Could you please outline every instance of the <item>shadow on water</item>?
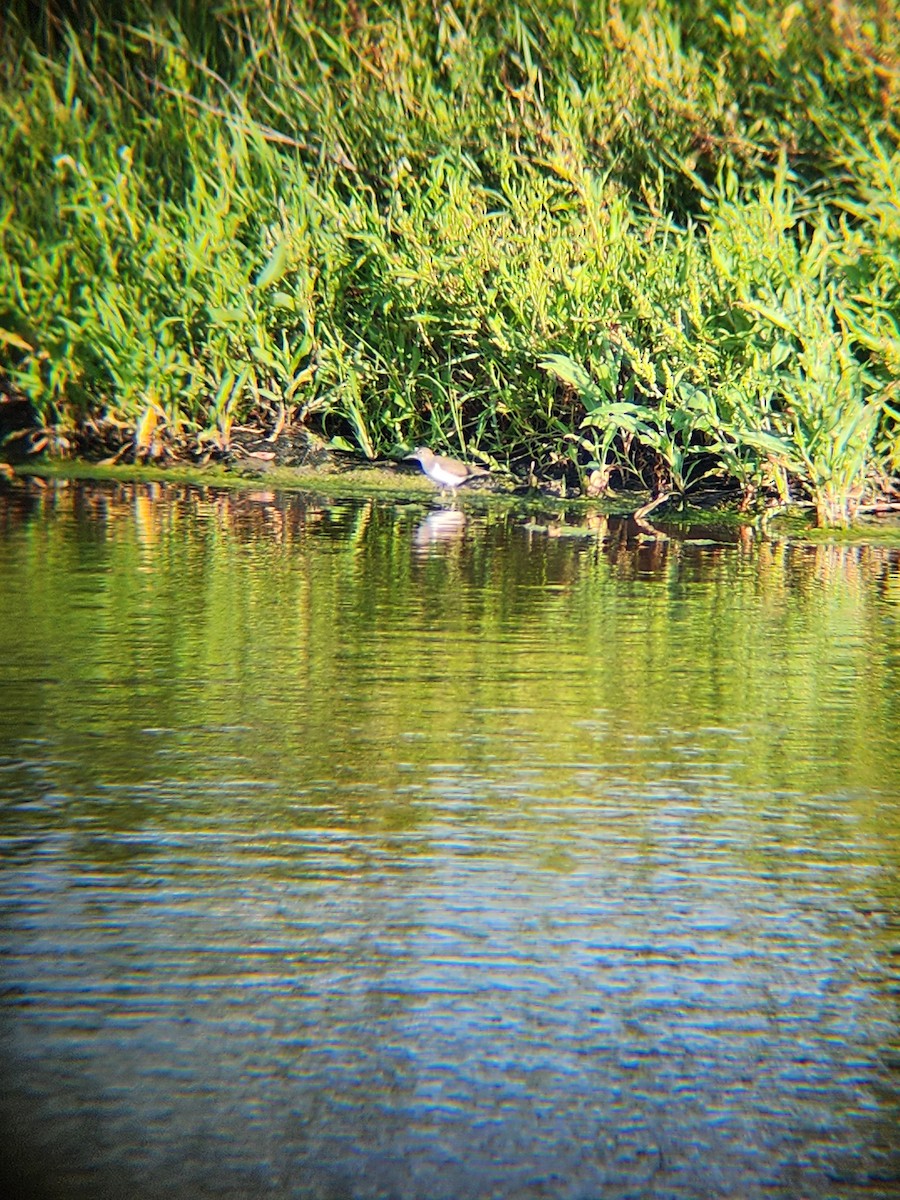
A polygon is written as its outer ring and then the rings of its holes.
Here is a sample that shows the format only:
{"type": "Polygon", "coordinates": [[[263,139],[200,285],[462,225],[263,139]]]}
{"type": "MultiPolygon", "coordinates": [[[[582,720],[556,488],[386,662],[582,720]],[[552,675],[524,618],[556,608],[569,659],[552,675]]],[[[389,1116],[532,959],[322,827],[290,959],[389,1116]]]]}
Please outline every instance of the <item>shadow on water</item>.
{"type": "Polygon", "coordinates": [[[896,551],[859,547],[803,548],[597,517],[583,524],[524,513],[169,487],[74,485],[0,494],[0,837],[0,1092],[5,1169],[19,1195],[359,1198],[833,1196],[840,1200],[900,1194],[900,1031],[898,1025],[900,898],[900,560],[896,551]]]}

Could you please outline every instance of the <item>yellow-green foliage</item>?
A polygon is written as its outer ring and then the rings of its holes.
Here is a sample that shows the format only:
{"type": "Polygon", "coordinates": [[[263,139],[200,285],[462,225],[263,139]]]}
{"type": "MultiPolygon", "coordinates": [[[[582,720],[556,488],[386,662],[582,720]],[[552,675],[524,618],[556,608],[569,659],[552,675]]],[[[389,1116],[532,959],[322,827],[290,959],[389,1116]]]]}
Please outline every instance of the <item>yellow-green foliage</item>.
{"type": "Polygon", "coordinates": [[[302,419],[371,457],[424,439],[499,457],[644,473],[682,492],[709,472],[734,477],[747,490],[799,483],[827,522],[848,520],[874,471],[898,471],[900,344],[900,158],[894,114],[900,90],[900,31],[876,0],[825,7],[806,3],[522,3],[248,3],[79,6],[78,25],[66,23],[71,5],[19,2],[0,27],[0,368],[31,397],[44,423],[66,428],[99,417],[136,430],[136,443],[157,428],[225,446],[233,424],[249,416],[302,419]]]}

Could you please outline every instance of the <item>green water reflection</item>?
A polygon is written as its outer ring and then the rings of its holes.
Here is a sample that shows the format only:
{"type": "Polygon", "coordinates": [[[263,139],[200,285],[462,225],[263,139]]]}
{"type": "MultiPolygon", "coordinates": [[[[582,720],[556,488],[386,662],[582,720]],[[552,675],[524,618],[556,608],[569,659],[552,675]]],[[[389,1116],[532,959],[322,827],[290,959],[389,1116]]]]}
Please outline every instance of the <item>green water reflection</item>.
{"type": "Polygon", "coordinates": [[[444,761],[491,773],[478,748],[504,737],[511,751],[565,793],[584,759],[596,770],[627,768],[630,778],[674,777],[699,754],[750,795],[835,793],[848,811],[864,796],[860,819],[880,820],[872,795],[896,798],[900,764],[900,643],[897,551],[857,548],[638,543],[620,527],[607,539],[558,539],[525,531],[515,515],[454,515],[446,540],[414,540],[427,515],[419,508],[188,492],[163,500],[153,489],[73,487],[32,500],[29,514],[7,511],[0,582],[0,647],[8,691],[0,726],[4,739],[51,739],[54,749],[51,786],[80,798],[102,784],[140,782],[177,773],[193,780],[219,779],[229,760],[236,776],[271,782],[282,792],[339,782],[340,802],[364,821],[397,823],[415,765],[444,761]]]}

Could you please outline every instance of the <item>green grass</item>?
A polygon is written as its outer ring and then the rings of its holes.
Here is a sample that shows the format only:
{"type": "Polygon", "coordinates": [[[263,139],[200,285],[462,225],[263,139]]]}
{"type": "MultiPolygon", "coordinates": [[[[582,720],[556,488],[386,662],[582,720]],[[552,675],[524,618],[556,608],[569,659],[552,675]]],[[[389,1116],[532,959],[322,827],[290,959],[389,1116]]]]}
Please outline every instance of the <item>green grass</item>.
{"type": "Polygon", "coordinates": [[[522,469],[629,480],[683,497],[710,478],[739,485],[748,505],[768,493],[809,499],[823,526],[851,523],[860,504],[900,472],[900,156],[895,115],[900,94],[900,28],[877,0],[820,9],[795,4],[557,3],[384,4],[225,0],[213,9],[187,3],[80,6],[77,26],[66,22],[73,5],[12,3],[0,29],[0,370],[32,400],[42,424],[64,438],[89,425],[125,428],[140,460],[166,439],[186,449],[226,449],[235,422],[302,423],[371,459],[422,443],[522,469]]]}

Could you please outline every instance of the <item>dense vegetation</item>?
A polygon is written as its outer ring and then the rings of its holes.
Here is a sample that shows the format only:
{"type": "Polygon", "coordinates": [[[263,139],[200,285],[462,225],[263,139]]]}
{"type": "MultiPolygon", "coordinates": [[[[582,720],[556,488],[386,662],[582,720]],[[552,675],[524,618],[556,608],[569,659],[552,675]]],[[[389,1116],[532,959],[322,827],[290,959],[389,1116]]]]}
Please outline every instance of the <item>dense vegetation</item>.
{"type": "Polygon", "coordinates": [[[491,460],[573,472],[599,488],[624,478],[683,494],[709,475],[737,483],[747,501],[764,492],[810,499],[822,524],[843,524],[900,473],[900,29],[893,0],[603,2],[306,0],[85,4],[12,1],[0,27],[0,370],[28,397],[57,447],[76,432],[124,429],[138,458],[171,444],[226,448],[236,422],[303,423],[372,458],[422,441],[491,460]]]}

